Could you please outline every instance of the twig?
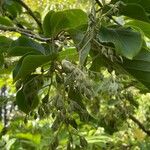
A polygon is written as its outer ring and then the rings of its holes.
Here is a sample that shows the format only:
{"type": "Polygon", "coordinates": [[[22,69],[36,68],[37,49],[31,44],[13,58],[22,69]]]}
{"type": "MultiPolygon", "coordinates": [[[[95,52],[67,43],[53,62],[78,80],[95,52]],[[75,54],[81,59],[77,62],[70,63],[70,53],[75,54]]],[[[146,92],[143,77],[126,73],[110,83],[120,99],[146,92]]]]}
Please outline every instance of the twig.
{"type": "Polygon", "coordinates": [[[0,25],[0,29],[1,31],[5,31],[16,32],[27,36],[35,39],[43,42],[46,42],[51,40],[51,38],[48,38],[42,37],[36,34],[29,30],[24,29],[17,27],[11,27],[0,25]]]}
{"type": "Polygon", "coordinates": [[[120,26],[122,26],[119,22],[115,20],[112,16],[108,16],[113,22],[120,26]]]}
{"type": "Polygon", "coordinates": [[[42,29],[42,25],[38,18],[34,15],[33,11],[21,0],[14,0],[21,5],[21,6],[25,8],[28,13],[37,23],[40,28],[41,29],[42,29]]]}
{"type": "Polygon", "coordinates": [[[97,4],[101,7],[103,7],[103,6],[99,0],[95,0],[97,4]]]}
{"type": "Polygon", "coordinates": [[[150,136],[150,130],[147,130],[141,122],[136,118],[132,115],[129,115],[129,117],[133,122],[137,124],[139,128],[143,131],[149,136],[150,136]]]}

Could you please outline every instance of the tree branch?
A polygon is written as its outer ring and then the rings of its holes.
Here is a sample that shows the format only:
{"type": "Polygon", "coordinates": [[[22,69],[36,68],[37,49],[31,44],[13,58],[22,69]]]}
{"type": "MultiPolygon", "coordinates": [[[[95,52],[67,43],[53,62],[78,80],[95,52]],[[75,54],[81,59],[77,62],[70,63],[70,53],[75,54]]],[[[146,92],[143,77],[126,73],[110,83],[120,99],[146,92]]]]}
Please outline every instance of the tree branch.
{"type": "Polygon", "coordinates": [[[137,124],[139,128],[143,131],[149,136],[150,136],[150,130],[147,130],[141,122],[136,118],[132,115],[129,115],[129,117],[133,122],[137,124]]]}
{"type": "Polygon", "coordinates": [[[42,29],[42,25],[40,21],[38,19],[34,14],[32,10],[21,0],[14,0],[21,5],[21,6],[25,8],[29,15],[35,20],[38,25],[40,29],[42,29]]]}
{"type": "Polygon", "coordinates": [[[17,27],[11,27],[0,25],[0,29],[1,31],[5,31],[16,32],[27,36],[35,39],[43,42],[47,42],[51,40],[51,38],[45,38],[38,35],[29,30],[24,29],[17,27]]]}

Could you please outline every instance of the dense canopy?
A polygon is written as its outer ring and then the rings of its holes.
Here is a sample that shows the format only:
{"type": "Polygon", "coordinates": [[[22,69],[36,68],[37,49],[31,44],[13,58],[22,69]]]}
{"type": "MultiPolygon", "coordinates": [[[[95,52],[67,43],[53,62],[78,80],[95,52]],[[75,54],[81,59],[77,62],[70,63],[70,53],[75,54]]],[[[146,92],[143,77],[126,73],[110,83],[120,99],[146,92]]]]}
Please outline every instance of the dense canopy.
{"type": "Polygon", "coordinates": [[[150,150],[150,0],[144,0],[59,0],[38,0],[34,1],[28,0],[1,0],[0,5],[0,98],[0,149],[9,150],[96,150],[150,150]]]}

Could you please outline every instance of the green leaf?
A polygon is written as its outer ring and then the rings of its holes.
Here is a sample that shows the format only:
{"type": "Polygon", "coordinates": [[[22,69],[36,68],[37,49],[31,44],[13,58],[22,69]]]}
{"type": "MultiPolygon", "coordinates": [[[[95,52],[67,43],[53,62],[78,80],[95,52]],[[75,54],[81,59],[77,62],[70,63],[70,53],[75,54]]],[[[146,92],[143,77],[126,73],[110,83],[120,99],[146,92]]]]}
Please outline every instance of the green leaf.
{"type": "Polygon", "coordinates": [[[69,32],[70,35],[73,40],[73,41],[78,49],[79,53],[79,60],[81,65],[84,65],[84,63],[91,49],[91,39],[90,35],[86,35],[87,28],[87,24],[83,24],[85,25],[82,25],[74,29],[70,29],[69,32]]]}
{"type": "Polygon", "coordinates": [[[26,54],[22,57],[21,57],[16,65],[13,70],[13,79],[15,79],[22,65],[23,59],[28,55],[33,55],[35,53],[31,52],[26,54]]]}
{"type": "Polygon", "coordinates": [[[141,5],[137,4],[130,4],[132,3],[128,4],[127,5],[120,8],[120,11],[122,15],[135,19],[143,21],[150,22],[150,21],[147,15],[146,14],[145,10],[144,9],[141,5]]]}
{"type": "Polygon", "coordinates": [[[30,112],[30,106],[29,108],[28,103],[23,92],[23,90],[21,90],[17,92],[16,97],[16,103],[19,109],[20,110],[27,114],[30,112]]]}
{"type": "Polygon", "coordinates": [[[4,3],[5,12],[6,10],[12,18],[16,18],[18,14],[20,14],[22,12],[22,8],[20,4],[19,4],[13,0],[5,0],[4,3]]]}
{"type": "Polygon", "coordinates": [[[142,51],[132,60],[124,59],[123,64],[120,65],[123,66],[126,71],[127,71],[139,81],[145,85],[146,87],[150,89],[150,52],[144,49],[142,49],[142,51]]]}
{"type": "Polygon", "coordinates": [[[88,27],[87,24],[83,24],[85,25],[78,26],[77,28],[73,29],[69,29],[68,31],[70,35],[73,40],[73,42],[76,43],[74,44],[78,46],[78,45],[82,40],[84,37],[88,27]]]}
{"type": "Polygon", "coordinates": [[[0,52],[6,52],[13,41],[13,40],[4,36],[0,36],[0,52]]]}
{"type": "Polygon", "coordinates": [[[12,21],[8,18],[6,17],[0,16],[0,24],[3,25],[8,26],[12,26],[13,25],[12,21]]]}
{"type": "MultiPolygon", "coordinates": [[[[103,58],[100,54],[97,53],[95,54],[91,52],[91,54],[92,60],[93,60],[91,65],[89,69],[92,71],[96,72],[100,72],[102,66],[103,68],[105,63],[105,62],[103,58]]],[[[98,80],[99,80],[99,79],[98,78],[98,80]]]]}
{"type": "Polygon", "coordinates": [[[43,24],[43,29],[45,33],[46,36],[55,36],[62,31],[78,27],[79,26],[85,24],[87,24],[87,17],[86,13],[79,9],[69,9],[71,10],[67,10],[55,12],[50,11],[46,16],[44,19],[43,24]]]}
{"type": "MultiPolygon", "coordinates": [[[[120,0],[127,4],[130,3],[134,3],[140,5],[144,8],[146,12],[150,12],[150,1],[148,0],[120,0]]],[[[118,2],[118,0],[111,0],[112,3],[114,3],[118,2]]]]}
{"type": "MultiPolygon", "coordinates": [[[[86,37],[83,43],[82,42],[82,47],[79,52],[79,61],[81,65],[81,66],[85,64],[84,63],[91,49],[91,41],[87,38],[86,37]]],[[[89,38],[90,38],[90,37],[89,36],[89,38]]]]}
{"type": "Polygon", "coordinates": [[[24,78],[30,74],[35,71],[35,69],[48,62],[54,59],[56,57],[53,55],[46,56],[42,55],[27,55],[23,60],[21,64],[21,66],[17,73],[17,74],[14,79],[14,81],[15,81],[21,78],[24,78]]]}
{"type": "MultiPolygon", "coordinates": [[[[13,51],[11,50],[15,47],[21,46],[22,47],[26,47],[24,48],[28,47],[29,49],[29,47],[34,49],[42,53],[43,54],[45,54],[45,50],[43,46],[39,43],[25,36],[20,36],[17,40],[13,41],[9,50],[10,51],[13,51]]],[[[12,53],[14,52],[10,52],[12,53]]]]}
{"type": "Polygon", "coordinates": [[[33,52],[37,54],[43,54],[39,51],[37,51],[37,49],[30,47],[16,46],[14,47],[10,49],[9,48],[8,55],[9,56],[24,56],[22,55],[26,54],[30,52],[33,52]]]}
{"type": "Polygon", "coordinates": [[[133,31],[130,29],[125,29],[121,28],[117,29],[101,27],[98,37],[101,43],[102,42],[110,42],[114,44],[115,45],[115,49],[117,53],[122,55],[123,56],[129,59],[131,59],[139,53],[141,49],[143,41],[141,36],[140,33],[133,31]]]}
{"type": "Polygon", "coordinates": [[[4,63],[4,58],[2,54],[0,54],[0,67],[2,67],[4,63]]]}
{"type": "Polygon", "coordinates": [[[43,23],[43,30],[46,36],[49,36],[51,32],[50,23],[51,25],[51,18],[54,13],[56,12],[53,11],[49,11],[45,17],[43,23]]]}
{"type": "Polygon", "coordinates": [[[76,48],[74,47],[70,47],[63,50],[64,51],[59,52],[59,57],[58,58],[60,61],[64,59],[69,60],[75,60],[73,61],[78,60],[78,53],[76,48]]]}
{"type": "Polygon", "coordinates": [[[37,93],[38,92],[34,90],[36,89],[27,89],[30,91],[27,93],[25,93],[23,89],[23,88],[17,92],[16,97],[16,104],[17,104],[19,109],[25,113],[27,114],[31,111],[35,109],[38,105],[39,103],[39,99],[37,93]]]}
{"type": "Polygon", "coordinates": [[[41,139],[41,135],[39,134],[23,133],[17,133],[15,136],[16,138],[29,140],[33,142],[38,145],[39,144],[40,144],[41,139]]]}
{"type": "Polygon", "coordinates": [[[131,26],[135,27],[133,26],[140,28],[143,32],[145,35],[146,36],[150,39],[150,23],[145,22],[137,20],[133,20],[128,22],[125,24],[131,26]]]}

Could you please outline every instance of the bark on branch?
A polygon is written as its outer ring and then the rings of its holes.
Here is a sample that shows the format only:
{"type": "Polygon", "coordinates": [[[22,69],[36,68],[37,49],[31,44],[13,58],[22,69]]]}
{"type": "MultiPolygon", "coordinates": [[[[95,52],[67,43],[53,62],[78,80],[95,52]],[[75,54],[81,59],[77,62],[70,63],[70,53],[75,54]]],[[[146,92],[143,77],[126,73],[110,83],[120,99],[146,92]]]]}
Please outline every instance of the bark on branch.
{"type": "Polygon", "coordinates": [[[51,38],[45,38],[38,35],[29,30],[24,29],[17,27],[11,27],[0,25],[0,29],[1,31],[5,31],[16,32],[27,36],[35,39],[43,42],[47,42],[51,40],[51,38]]]}
{"type": "Polygon", "coordinates": [[[21,0],[14,0],[21,5],[21,6],[25,8],[28,14],[35,20],[38,25],[40,29],[42,29],[42,25],[38,18],[37,18],[31,9],[21,0]]]}
{"type": "Polygon", "coordinates": [[[147,130],[141,122],[136,118],[132,115],[129,115],[129,117],[133,122],[137,124],[139,128],[143,131],[149,136],[150,136],[150,130],[147,130]]]}

